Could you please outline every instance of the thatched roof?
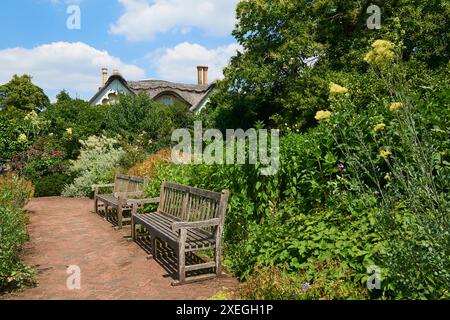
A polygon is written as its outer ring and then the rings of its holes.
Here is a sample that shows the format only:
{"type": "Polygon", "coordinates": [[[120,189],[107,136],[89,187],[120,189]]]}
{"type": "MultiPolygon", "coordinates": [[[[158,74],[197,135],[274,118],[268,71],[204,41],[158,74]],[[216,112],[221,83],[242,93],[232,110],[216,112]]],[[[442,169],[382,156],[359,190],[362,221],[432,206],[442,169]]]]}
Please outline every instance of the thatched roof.
{"type": "Polygon", "coordinates": [[[137,94],[143,92],[153,99],[165,93],[174,93],[180,97],[189,104],[192,109],[196,109],[198,105],[207,95],[213,88],[215,84],[205,85],[200,85],[186,84],[174,83],[166,81],[154,80],[144,80],[140,81],[131,81],[127,82],[128,87],[133,93],[137,94]]]}
{"type": "Polygon", "coordinates": [[[131,92],[135,94],[143,93],[147,94],[150,98],[155,99],[164,94],[172,94],[176,96],[187,103],[192,111],[196,110],[199,106],[213,89],[215,87],[215,83],[208,85],[202,85],[186,84],[174,83],[166,81],[156,80],[127,81],[120,75],[116,75],[111,76],[106,83],[96,94],[91,100],[92,103],[115,79],[119,81],[131,92]]]}

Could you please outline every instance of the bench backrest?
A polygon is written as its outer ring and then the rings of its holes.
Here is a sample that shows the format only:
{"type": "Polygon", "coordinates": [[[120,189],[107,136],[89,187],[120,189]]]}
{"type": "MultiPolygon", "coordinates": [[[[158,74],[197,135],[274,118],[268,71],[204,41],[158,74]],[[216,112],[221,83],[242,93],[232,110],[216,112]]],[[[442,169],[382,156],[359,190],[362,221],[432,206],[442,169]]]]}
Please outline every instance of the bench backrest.
{"type": "MultiPolygon", "coordinates": [[[[202,221],[216,218],[220,218],[220,231],[224,223],[229,193],[226,189],[220,193],[172,183],[167,182],[163,182],[161,189],[158,211],[176,218],[181,221],[188,222],[202,221]]],[[[218,228],[204,228],[209,233],[215,233],[218,228]]]]}
{"type": "Polygon", "coordinates": [[[114,187],[114,193],[119,192],[137,192],[144,191],[145,186],[147,185],[149,180],[147,177],[143,178],[139,177],[129,176],[118,174],[117,174],[115,178],[114,187]]]}

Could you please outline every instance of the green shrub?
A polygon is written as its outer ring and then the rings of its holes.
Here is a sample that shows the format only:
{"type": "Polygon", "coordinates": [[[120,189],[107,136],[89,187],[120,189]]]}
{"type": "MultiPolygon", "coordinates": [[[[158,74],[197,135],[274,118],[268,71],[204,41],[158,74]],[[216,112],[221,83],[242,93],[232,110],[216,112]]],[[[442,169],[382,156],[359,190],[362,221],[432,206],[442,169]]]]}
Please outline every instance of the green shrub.
{"type": "Polygon", "coordinates": [[[27,141],[23,141],[19,140],[20,135],[25,133],[25,129],[21,122],[17,119],[10,119],[7,117],[0,110],[0,159],[10,159],[16,154],[29,149],[30,143],[27,136],[27,141]]]}
{"type": "Polygon", "coordinates": [[[352,283],[351,275],[351,270],[334,260],[329,259],[323,262],[311,260],[312,269],[305,272],[299,272],[295,274],[289,273],[279,267],[271,266],[258,268],[256,272],[240,287],[240,294],[241,298],[251,300],[340,300],[349,299],[356,300],[368,298],[367,293],[359,286],[352,283]]]}
{"type": "Polygon", "coordinates": [[[117,140],[104,137],[97,137],[93,136],[85,141],[81,141],[82,147],[81,153],[78,159],[71,162],[71,166],[69,170],[75,177],[73,183],[65,187],[62,193],[63,196],[72,197],[82,197],[92,195],[92,185],[97,184],[110,183],[114,175],[114,169],[118,167],[125,153],[121,147],[117,147],[117,140]]]}
{"type": "Polygon", "coordinates": [[[64,160],[65,154],[57,149],[54,149],[55,145],[51,139],[38,139],[33,147],[26,151],[15,155],[12,159],[11,166],[12,173],[13,172],[32,181],[35,187],[35,195],[38,197],[60,195],[65,185],[71,182],[70,178],[63,174],[65,171],[68,164],[66,160],[64,160]]]}
{"type": "Polygon", "coordinates": [[[62,191],[66,185],[70,185],[73,181],[72,177],[68,175],[60,173],[54,173],[43,177],[34,182],[35,188],[35,196],[38,197],[56,196],[60,196],[62,191]]]}
{"type": "Polygon", "coordinates": [[[9,207],[22,208],[28,200],[32,198],[34,194],[34,188],[31,182],[19,177],[16,175],[10,175],[4,176],[0,175],[0,206],[9,207]]]}
{"type": "Polygon", "coordinates": [[[35,284],[35,273],[33,269],[20,262],[18,255],[23,244],[28,238],[26,227],[26,216],[24,212],[21,208],[33,195],[33,190],[32,186],[29,182],[15,176],[0,177],[0,272],[0,292],[28,286],[35,284]]]}
{"type": "Polygon", "coordinates": [[[57,150],[51,150],[47,148],[37,147],[32,147],[32,148],[22,153],[16,154],[12,159],[11,167],[12,171],[35,182],[47,175],[55,173],[60,173],[65,171],[66,163],[64,160],[64,154],[57,150]]]}
{"type": "Polygon", "coordinates": [[[32,268],[26,266],[19,261],[17,255],[23,244],[28,238],[26,231],[25,220],[25,216],[22,210],[9,207],[0,206],[0,233],[1,237],[0,248],[0,292],[17,288],[21,288],[35,284],[35,274],[32,268]]]}
{"type": "Polygon", "coordinates": [[[144,94],[140,94],[135,96],[125,95],[120,96],[119,102],[110,106],[106,115],[107,126],[106,131],[109,136],[115,137],[118,135],[129,144],[133,145],[150,152],[155,152],[171,145],[171,137],[172,131],[176,128],[191,128],[193,121],[193,115],[185,105],[178,104],[168,107],[154,101],[144,94]]]}

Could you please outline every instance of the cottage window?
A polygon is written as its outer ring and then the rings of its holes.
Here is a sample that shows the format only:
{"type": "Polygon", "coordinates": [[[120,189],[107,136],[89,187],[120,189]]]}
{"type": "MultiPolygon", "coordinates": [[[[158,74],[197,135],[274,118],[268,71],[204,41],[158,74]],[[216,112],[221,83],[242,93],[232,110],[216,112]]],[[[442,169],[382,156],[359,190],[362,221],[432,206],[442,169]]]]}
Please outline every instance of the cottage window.
{"type": "Polygon", "coordinates": [[[166,95],[161,98],[162,104],[167,105],[165,106],[170,106],[174,104],[174,101],[172,96],[166,95]]]}

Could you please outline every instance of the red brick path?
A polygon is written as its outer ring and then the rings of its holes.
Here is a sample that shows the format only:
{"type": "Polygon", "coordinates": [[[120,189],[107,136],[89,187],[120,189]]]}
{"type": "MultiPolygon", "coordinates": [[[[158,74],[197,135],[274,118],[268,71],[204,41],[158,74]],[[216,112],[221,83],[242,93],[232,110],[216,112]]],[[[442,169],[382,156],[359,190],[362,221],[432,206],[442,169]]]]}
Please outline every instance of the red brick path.
{"type": "Polygon", "coordinates": [[[31,200],[26,208],[30,213],[30,223],[29,228],[30,242],[26,245],[22,260],[29,265],[35,266],[39,274],[39,287],[3,297],[3,299],[105,299],[168,299],[172,300],[187,299],[206,299],[225,288],[233,289],[236,285],[236,280],[226,275],[218,279],[176,287],[171,286],[172,279],[161,265],[154,261],[146,259],[147,255],[139,246],[124,237],[130,234],[129,226],[120,231],[115,231],[111,224],[91,212],[93,205],[92,199],[69,199],[56,197],[31,200]],[[66,283],[68,275],[66,271],[69,265],[78,265],[81,269],[81,290],[67,290],[66,283]]]}

